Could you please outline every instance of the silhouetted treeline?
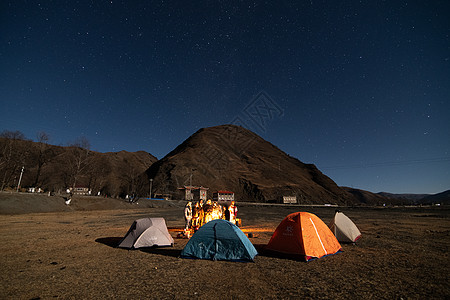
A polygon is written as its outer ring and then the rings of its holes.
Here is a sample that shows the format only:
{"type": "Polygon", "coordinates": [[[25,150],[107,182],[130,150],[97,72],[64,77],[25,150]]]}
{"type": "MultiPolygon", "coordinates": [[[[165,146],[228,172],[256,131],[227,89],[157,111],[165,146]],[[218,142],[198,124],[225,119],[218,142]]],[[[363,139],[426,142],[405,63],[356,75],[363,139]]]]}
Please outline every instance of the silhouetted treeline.
{"type": "Polygon", "coordinates": [[[48,144],[49,136],[43,132],[37,134],[37,143],[27,139],[21,131],[3,131],[0,135],[0,190],[17,189],[23,166],[24,170],[20,185],[21,190],[33,187],[48,192],[64,192],[67,188],[82,187],[87,188],[94,195],[98,194],[116,197],[134,193],[139,189],[139,181],[146,185],[147,179],[138,180],[144,172],[157,158],[144,151],[130,153],[125,151],[106,153],[101,153],[90,150],[89,142],[84,136],[70,143],[66,147],[56,146],[48,144]]]}

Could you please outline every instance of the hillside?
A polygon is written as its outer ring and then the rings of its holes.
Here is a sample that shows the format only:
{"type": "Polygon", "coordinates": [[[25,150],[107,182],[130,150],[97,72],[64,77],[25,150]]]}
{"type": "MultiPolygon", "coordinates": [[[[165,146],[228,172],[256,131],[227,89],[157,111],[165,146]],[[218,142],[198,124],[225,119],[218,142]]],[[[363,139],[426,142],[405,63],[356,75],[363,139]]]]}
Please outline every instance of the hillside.
{"type": "Polygon", "coordinates": [[[417,205],[418,204],[436,204],[438,203],[446,205],[450,204],[450,190],[448,190],[443,192],[435,194],[395,194],[383,192],[377,193],[376,195],[382,196],[401,204],[417,205]]]}
{"type": "Polygon", "coordinates": [[[421,199],[419,202],[423,204],[434,204],[441,203],[439,204],[449,205],[450,203],[450,190],[448,190],[443,192],[432,195],[429,195],[421,199]]]}
{"type": "Polygon", "coordinates": [[[363,204],[373,205],[375,204],[379,205],[394,204],[410,204],[411,201],[400,198],[392,197],[394,196],[388,197],[380,193],[374,193],[364,190],[347,187],[340,187],[349,193],[353,196],[356,203],[363,204]]]}
{"type": "Polygon", "coordinates": [[[132,152],[121,151],[117,152],[101,153],[82,147],[63,147],[29,141],[24,139],[0,138],[0,190],[16,190],[23,165],[24,169],[20,190],[24,191],[30,187],[41,188],[47,192],[63,194],[67,187],[87,187],[94,196],[98,194],[109,197],[123,197],[135,193],[141,197],[148,197],[151,178],[153,194],[171,194],[174,199],[184,198],[179,188],[186,185],[203,186],[209,188],[208,197],[212,198],[212,193],[218,190],[230,190],[235,192],[237,201],[258,202],[280,202],[283,196],[296,196],[299,204],[377,205],[427,203],[448,203],[448,191],[435,195],[424,195],[380,193],[376,194],[362,190],[338,186],[312,164],[306,164],[282,151],[249,130],[233,125],[223,125],[199,130],[159,161],[152,155],[144,151],[132,152]]]}
{"type": "Polygon", "coordinates": [[[63,147],[17,139],[0,138],[0,190],[16,189],[23,165],[24,171],[20,186],[24,189],[34,187],[57,193],[64,191],[68,187],[86,187],[91,190],[93,195],[99,193],[106,196],[123,196],[136,191],[139,187],[139,177],[151,164],[157,160],[154,156],[144,151],[132,152],[127,151],[103,153],[93,151],[80,147],[63,147]]]}
{"type": "Polygon", "coordinates": [[[153,193],[170,193],[180,196],[177,192],[177,188],[186,185],[203,186],[209,188],[211,198],[211,192],[224,189],[234,191],[237,199],[242,201],[259,202],[279,201],[283,195],[289,196],[295,195],[301,204],[322,203],[349,204],[355,202],[355,198],[351,194],[337,186],[332,180],[323,174],[312,164],[306,164],[282,151],[249,130],[233,125],[223,125],[199,130],[166,156],[151,166],[146,172],[149,178],[153,179],[153,193]]]}
{"type": "Polygon", "coordinates": [[[420,202],[420,200],[428,196],[431,196],[428,194],[397,194],[384,192],[380,192],[376,194],[378,195],[392,199],[398,199],[406,203],[413,204],[420,202]]]}

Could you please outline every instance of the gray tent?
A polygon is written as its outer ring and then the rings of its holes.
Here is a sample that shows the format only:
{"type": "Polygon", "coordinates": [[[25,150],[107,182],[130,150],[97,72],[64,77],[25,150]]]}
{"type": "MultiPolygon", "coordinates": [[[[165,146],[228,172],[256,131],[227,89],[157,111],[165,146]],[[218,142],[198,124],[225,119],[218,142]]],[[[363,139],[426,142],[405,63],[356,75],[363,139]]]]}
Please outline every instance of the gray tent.
{"type": "Polygon", "coordinates": [[[329,226],[331,230],[336,237],[339,242],[343,242],[352,243],[356,242],[361,237],[361,233],[357,227],[346,215],[339,211],[336,211],[334,218],[329,226]]]}
{"type": "Polygon", "coordinates": [[[173,246],[174,242],[173,238],[168,231],[164,218],[142,218],[134,221],[128,232],[123,239],[119,244],[118,247],[123,248],[139,248],[157,246],[173,246]]]}

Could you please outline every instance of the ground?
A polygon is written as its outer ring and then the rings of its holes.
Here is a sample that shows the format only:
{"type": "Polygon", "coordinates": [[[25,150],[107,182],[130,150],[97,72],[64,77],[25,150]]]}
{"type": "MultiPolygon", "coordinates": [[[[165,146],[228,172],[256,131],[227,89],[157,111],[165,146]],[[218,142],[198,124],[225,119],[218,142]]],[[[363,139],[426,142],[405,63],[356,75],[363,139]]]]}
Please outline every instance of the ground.
{"type": "MultiPolygon", "coordinates": [[[[83,204],[79,199],[78,209],[59,211],[25,213],[33,210],[30,202],[22,201],[12,195],[0,195],[0,224],[1,250],[0,299],[98,298],[211,299],[273,299],[306,298],[346,299],[350,298],[399,299],[450,299],[448,251],[450,244],[450,207],[340,208],[359,226],[363,237],[356,245],[344,244],[342,253],[309,262],[305,262],[272,256],[264,252],[264,248],[276,227],[286,215],[298,211],[306,211],[316,214],[327,224],[333,217],[334,207],[292,207],[239,205],[239,216],[243,222],[242,231],[254,233],[251,241],[260,252],[253,263],[197,260],[178,258],[187,240],[176,237],[177,229],[183,226],[183,206],[176,202],[154,205],[141,201],[142,205],[102,205],[83,204]],[[146,217],[164,217],[175,240],[174,247],[159,248],[143,250],[123,250],[115,247],[135,219],[146,217]],[[12,202],[21,212],[11,213],[12,202]]],[[[52,208],[52,201],[47,200],[48,209],[52,208]]],[[[35,201],[44,201],[38,197],[35,201]]]]}

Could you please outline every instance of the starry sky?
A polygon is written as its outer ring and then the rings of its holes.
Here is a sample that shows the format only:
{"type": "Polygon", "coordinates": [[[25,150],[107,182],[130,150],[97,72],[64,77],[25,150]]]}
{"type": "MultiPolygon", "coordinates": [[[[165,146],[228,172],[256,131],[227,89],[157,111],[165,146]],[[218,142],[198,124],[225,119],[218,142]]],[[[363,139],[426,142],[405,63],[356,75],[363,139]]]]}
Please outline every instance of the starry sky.
{"type": "Polygon", "coordinates": [[[437,193],[450,188],[450,1],[117,1],[16,1],[0,2],[0,130],[18,130],[34,141],[39,131],[49,133],[51,144],[66,145],[80,137],[87,137],[93,150],[102,152],[145,150],[160,159],[200,128],[230,123],[247,127],[284,151],[306,163],[313,163],[339,185],[379,192],[406,193],[437,193]]]}

